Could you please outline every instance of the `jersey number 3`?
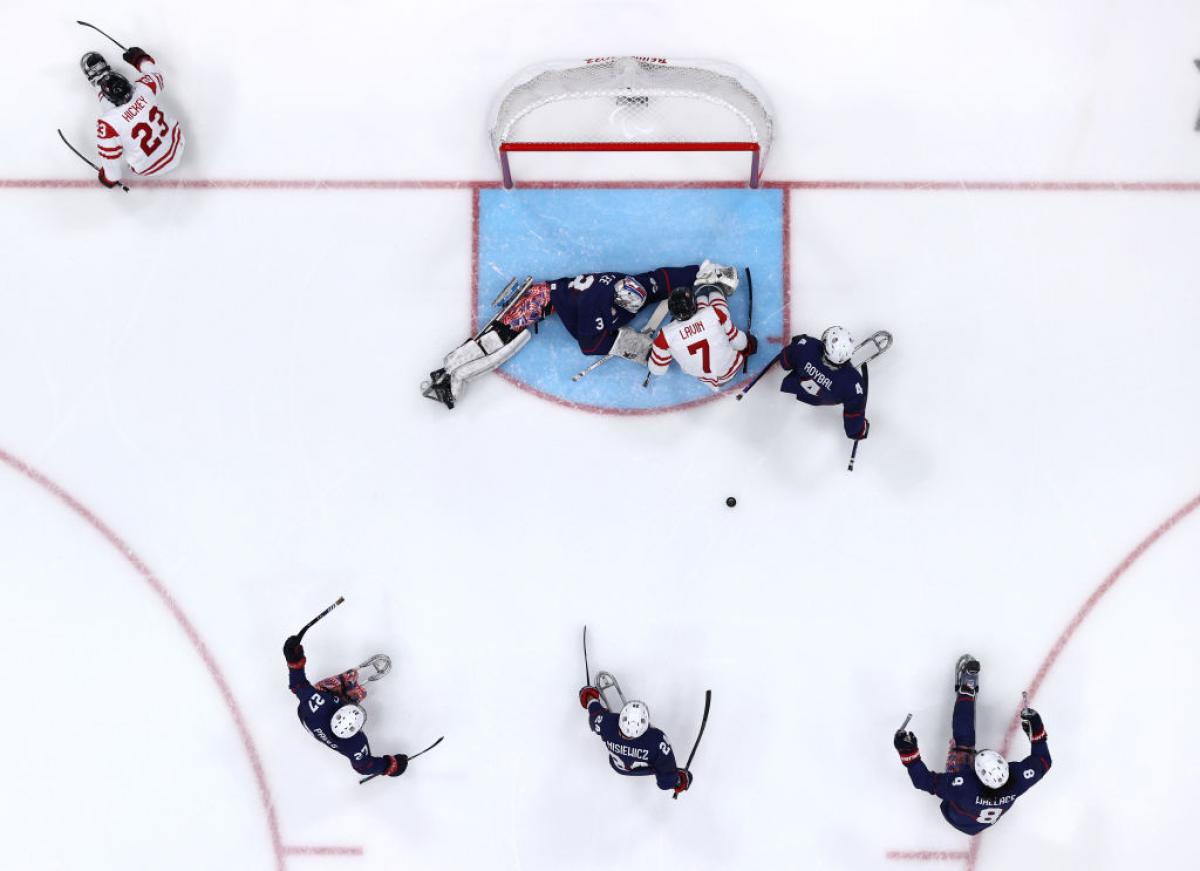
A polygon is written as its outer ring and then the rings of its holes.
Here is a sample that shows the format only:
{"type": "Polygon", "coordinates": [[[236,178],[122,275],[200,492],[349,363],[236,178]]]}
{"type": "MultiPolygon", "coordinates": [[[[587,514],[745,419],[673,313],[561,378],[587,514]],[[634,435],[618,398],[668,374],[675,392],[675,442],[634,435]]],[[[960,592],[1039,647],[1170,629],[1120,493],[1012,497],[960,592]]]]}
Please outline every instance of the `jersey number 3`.
{"type": "Polygon", "coordinates": [[[134,126],[131,131],[133,138],[140,140],[141,149],[147,156],[151,156],[155,150],[161,143],[163,138],[167,136],[169,129],[162,111],[155,105],[150,111],[148,116],[150,121],[155,122],[159,128],[159,135],[152,139],[153,131],[149,124],[141,122],[134,126]]]}

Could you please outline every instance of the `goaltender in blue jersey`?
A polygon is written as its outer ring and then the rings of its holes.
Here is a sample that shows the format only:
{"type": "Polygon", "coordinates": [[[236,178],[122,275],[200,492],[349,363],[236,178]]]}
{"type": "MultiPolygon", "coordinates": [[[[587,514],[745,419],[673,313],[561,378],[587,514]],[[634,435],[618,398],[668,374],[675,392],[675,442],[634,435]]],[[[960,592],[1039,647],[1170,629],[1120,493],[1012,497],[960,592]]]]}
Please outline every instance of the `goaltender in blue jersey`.
{"type": "Polygon", "coordinates": [[[796,336],[780,353],[779,360],[783,368],[788,371],[780,386],[782,392],[794,394],[797,400],[813,406],[842,405],[844,430],[848,438],[857,440],[867,438],[869,423],[865,416],[867,389],[864,379],[851,361],[855,348],[854,342],[848,330],[839,326],[832,326],[825,330],[820,339],[804,334],[796,336]]]}
{"type": "Polygon", "coordinates": [[[691,773],[678,767],[671,747],[665,735],[661,730],[651,726],[647,707],[643,702],[631,700],[624,705],[619,714],[610,712],[602,699],[599,689],[588,685],[579,691],[580,704],[587,710],[590,727],[603,741],[608,751],[610,768],[624,776],[655,776],[658,787],[678,794],[688,789],[692,781],[691,773]]]}
{"type": "Polygon", "coordinates": [[[704,260],[701,264],[676,267],[662,267],[641,273],[607,271],[550,279],[521,286],[488,325],[445,356],[442,368],[432,371],[429,379],[421,384],[422,394],[451,408],[461,399],[468,382],[506,363],[531,340],[536,324],[556,313],[585,356],[619,356],[645,366],[655,335],[637,331],[629,325],[648,303],[665,302],[676,288],[711,286],[729,297],[740,284],[736,268],[704,260]]]}
{"type": "Polygon", "coordinates": [[[948,823],[963,833],[973,836],[987,829],[1012,808],[1016,800],[1041,780],[1051,767],[1051,758],[1041,717],[1034,709],[1026,707],[1021,714],[1022,726],[1031,743],[1031,755],[1018,762],[1008,762],[996,751],[975,749],[975,704],[978,682],[979,662],[968,654],[960,658],[956,671],[956,697],[952,717],[953,742],[948,756],[945,772],[931,772],[920,757],[916,738],[910,731],[898,730],[894,737],[894,745],[915,788],[928,792],[941,799],[941,813],[948,823]]]}

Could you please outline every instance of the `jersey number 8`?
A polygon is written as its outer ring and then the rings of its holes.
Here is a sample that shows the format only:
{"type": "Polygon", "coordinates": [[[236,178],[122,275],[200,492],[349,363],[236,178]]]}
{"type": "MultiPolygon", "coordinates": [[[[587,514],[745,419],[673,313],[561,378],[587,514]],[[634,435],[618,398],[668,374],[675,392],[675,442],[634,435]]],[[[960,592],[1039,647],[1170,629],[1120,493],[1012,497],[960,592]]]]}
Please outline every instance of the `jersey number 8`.
{"type": "Polygon", "coordinates": [[[999,819],[1003,812],[1002,808],[991,807],[983,810],[978,816],[976,821],[982,824],[991,824],[995,822],[999,819]]]}

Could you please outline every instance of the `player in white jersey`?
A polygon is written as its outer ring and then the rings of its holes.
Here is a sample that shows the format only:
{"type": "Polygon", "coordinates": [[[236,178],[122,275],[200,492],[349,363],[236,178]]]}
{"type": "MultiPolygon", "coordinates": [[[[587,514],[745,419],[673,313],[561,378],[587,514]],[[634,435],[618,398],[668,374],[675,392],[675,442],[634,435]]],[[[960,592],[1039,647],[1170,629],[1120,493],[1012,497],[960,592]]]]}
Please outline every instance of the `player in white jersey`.
{"type": "Polygon", "coordinates": [[[100,106],[96,132],[98,153],[101,159],[99,182],[109,188],[119,185],[122,174],[122,160],[126,161],[136,174],[145,176],[166,174],[180,163],[186,142],[179,123],[161,103],[164,80],[152,57],[141,48],[131,47],[121,56],[142,75],[133,84],[123,75],[113,70],[99,52],[89,52],[82,57],[81,66],[90,83],[96,87],[100,106]]]}
{"type": "Polygon", "coordinates": [[[673,357],[687,374],[696,377],[715,391],[732,379],[745,359],[757,351],[757,341],[752,334],[739,330],[733,320],[724,294],[719,286],[703,285],[698,287],[678,287],[672,293],[667,304],[674,320],[658,333],[653,343],[647,366],[651,374],[660,375],[666,373],[673,357]]]}

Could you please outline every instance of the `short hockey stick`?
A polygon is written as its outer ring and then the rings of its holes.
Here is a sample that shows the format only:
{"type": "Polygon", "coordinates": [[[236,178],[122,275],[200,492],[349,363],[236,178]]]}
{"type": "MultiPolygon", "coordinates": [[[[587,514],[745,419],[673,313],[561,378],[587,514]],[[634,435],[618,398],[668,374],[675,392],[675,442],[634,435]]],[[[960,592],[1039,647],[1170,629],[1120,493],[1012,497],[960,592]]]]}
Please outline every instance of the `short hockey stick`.
{"type": "MultiPolygon", "coordinates": [[[[431,750],[440,744],[444,740],[444,736],[438,738],[435,742],[428,747],[418,753],[408,757],[409,761],[410,761],[431,750]]],[[[379,776],[379,774],[372,774],[359,780],[360,785],[379,776]]]]}
{"type": "Polygon", "coordinates": [[[583,630],[583,653],[585,664],[585,686],[591,686],[590,674],[590,670],[588,662],[587,639],[587,627],[585,623],[583,630]]]}
{"type": "MultiPolygon", "coordinates": [[[[853,472],[856,459],[857,451],[862,439],[855,439],[847,470],[853,472]]],[[[864,393],[869,395],[868,382],[869,384],[869,372],[865,361],[862,365],[864,393]]],[[[864,427],[866,425],[865,408],[864,410],[864,427]]]]}
{"type": "MultiPolygon", "coordinates": [[[[711,690],[706,690],[704,710],[700,729],[695,742],[684,767],[684,771],[690,773],[690,768],[700,742],[704,733],[709,713],[711,702],[711,690]]],[[[673,799],[678,799],[679,793],[674,793],[673,799]]]]}
{"type": "Polygon", "coordinates": [[[896,731],[901,732],[906,731],[908,725],[911,720],[913,715],[910,712],[906,717],[901,727],[896,731]]]}
{"type": "Polygon", "coordinates": [[[124,51],[128,48],[99,28],[88,22],[77,20],[77,24],[90,28],[96,31],[107,38],[124,51]]]}
{"type": "MultiPolygon", "coordinates": [[[[81,153],[67,140],[60,128],[57,132],[64,144],[82,160],[99,173],[101,169],[81,153]]],[[[119,187],[126,192],[129,192],[129,188],[122,183],[118,183],[119,187]]]]}
{"type": "MultiPolygon", "coordinates": [[[[753,301],[753,286],[750,268],[747,266],[745,269],[747,280],[748,308],[748,316],[746,329],[747,333],[751,333],[752,329],[753,301]]],[[[747,374],[748,366],[749,355],[745,355],[743,363],[743,374],[747,374]]]]}
{"type": "Polygon", "coordinates": [[[304,626],[297,635],[297,640],[302,640],[303,636],[309,629],[326,616],[337,607],[344,602],[344,597],[339,597],[337,600],[304,626]]]}
{"type": "Polygon", "coordinates": [[[754,377],[750,383],[737,394],[735,398],[740,401],[777,362],[779,362],[783,352],[781,351],[754,377]]]}

